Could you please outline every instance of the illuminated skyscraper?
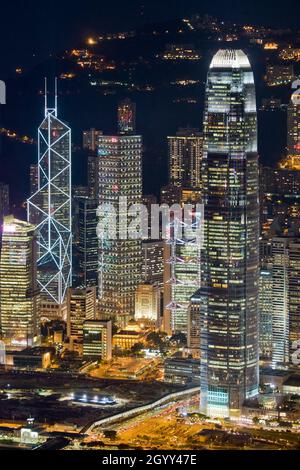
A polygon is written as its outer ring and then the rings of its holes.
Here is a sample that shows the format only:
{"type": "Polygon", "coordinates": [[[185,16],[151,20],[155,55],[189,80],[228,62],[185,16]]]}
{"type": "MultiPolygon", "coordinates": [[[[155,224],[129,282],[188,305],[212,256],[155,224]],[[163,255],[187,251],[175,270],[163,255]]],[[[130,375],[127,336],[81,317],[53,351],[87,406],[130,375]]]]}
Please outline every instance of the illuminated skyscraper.
{"type": "Polygon", "coordinates": [[[201,303],[200,289],[191,296],[188,312],[187,339],[187,347],[190,354],[194,357],[200,358],[200,301],[201,303]]]}
{"type": "Polygon", "coordinates": [[[80,198],[78,203],[79,205],[79,213],[78,217],[79,223],[79,242],[78,247],[79,257],[80,285],[84,287],[97,286],[98,284],[98,240],[96,231],[97,223],[97,218],[96,213],[98,205],[97,201],[93,199],[80,198]]]}
{"type": "Polygon", "coordinates": [[[99,140],[97,169],[99,194],[99,204],[103,206],[108,204],[113,207],[119,216],[116,228],[116,238],[106,237],[100,240],[99,265],[99,304],[101,313],[114,317],[120,326],[124,326],[130,318],[134,317],[134,309],[135,291],[142,278],[142,263],[141,240],[126,238],[126,234],[120,233],[120,221],[127,217],[127,210],[133,204],[141,204],[142,192],[142,141],[141,136],[100,136],[99,140]],[[120,197],[127,197],[127,204],[119,206],[120,197]]]}
{"type": "Polygon", "coordinates": [[[83,333],[83,325],[85,320],[95,320],[96,316],[96,287],[90,287],[85,289],[73,288],[68,289],[68,310],[67,333],[73,344],[73,349],[75,345],[74,342],[78,342],[79,351],[82,351],[83,333]]]}
{"type": "Polygon", "coordinates": [[[135,134],[136,120],[136,105],[129,99],[125,99],[119,103],[118,108],[118,131],[120,135],[131,135],[135,134]]]}
{"type": "Polygon", "coordinates": [[[160,300],[160,289],[157,285],[145,282],[141,284],[137,287],[135,301],[135,319],[140,320],[142,319],[157,322],[159,318],[160,300]]]}
{"type": "Polygon", "coordinates": [[[0,182],[0,257],[1,255],[1,250],[2,230],[3,220],[4,216],[8,215],[9,213],[9,187],[7,184],[0,182]]]}
{"type": "Polygon", "coordinates": [[[38,340],[38,320],[39,298],[36,275],[36,249],[35,226],[7,215],[4,219],[2,253],[0,265],[0,322],[2,338],[7,345],[14,347],[22,347],[31,346],[38,340]]]}
{"type": "Polygon", "coordinates": [[[57,117],[57,97],[55,97],[55,108],[49,108],[47,104],[47,90],[45,96],[45,117],[38,130],[38,191],[28,199],[28,221],[37,225],[38,256],[38,282],[44,299],[51,300],[57,304],[62,304],[66,296],[67,288],[71,285],[72,275],[72,246],[71,223],[71,129],[57,117]]]}
{"type": "Polygon", "coordinates": [[[9,187],[7,184],[0,182],[0,222],[2,225],[3,217],[9,214],[9,187]]]}
{"type": "Polygon", "coordinates": [[[258,392],[258,323],[259,233],[257,123],[254,77],[246,54],[240,50],[219,50],[212,59],[207,77],[204,122],[203,169],[204,235],[204,244],[201,259],[201,305],[200,309],[201,329],[201,409],[203,413],[213,416],[228,416],[239,412],[245,399],[255,396],[258,392]]]}
{"type": "Polygon", "coordinates": [[[170,182],[176,186],[191,188],[200,188],[201,184],[201,172],[202,150],[203,141],[202,134],[196,129],[186,129],[180,129],[175,136],[168,136],[169,162],[169,176],[170,182]]]}
{"type": "Polygon", "coordinates": [[[33,195],[38,189],[38,164],[34,164],[30,165],[30,194],[33,195]]]}

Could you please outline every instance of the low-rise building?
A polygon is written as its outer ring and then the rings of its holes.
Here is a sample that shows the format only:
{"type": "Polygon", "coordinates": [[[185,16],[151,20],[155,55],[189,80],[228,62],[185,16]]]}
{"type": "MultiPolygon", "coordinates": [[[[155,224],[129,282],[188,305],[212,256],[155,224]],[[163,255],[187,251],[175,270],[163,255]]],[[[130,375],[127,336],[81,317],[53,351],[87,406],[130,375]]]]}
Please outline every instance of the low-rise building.
{"type": "Polygon", "coordinates": [[[200,385],[200,360],[189,358],[174,357],[166,359],[164,367],[164,381],[167,382],[184,385],[187,384],[191,384],[200,385]]]}

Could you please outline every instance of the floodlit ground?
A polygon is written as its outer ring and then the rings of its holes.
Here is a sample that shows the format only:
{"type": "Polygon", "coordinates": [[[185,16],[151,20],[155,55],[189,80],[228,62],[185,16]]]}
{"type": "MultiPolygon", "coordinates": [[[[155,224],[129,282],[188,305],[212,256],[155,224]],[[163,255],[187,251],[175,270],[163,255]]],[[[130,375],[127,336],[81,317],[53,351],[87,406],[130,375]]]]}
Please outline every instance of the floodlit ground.
{"type": "Polygon", "coordinates": [[[171,392],[180,390],[181,387],[166,384],[127,380],[117,380],[90,378],[80,375],[71,378],[67,374],[45,373],[33,373],[29,374],[21,373],[15,374],[0,374],[0,427],[3,422],[15,422],[19,424],[25,423],[28,416],[34,417],[37,423],[53,428],[53,425],[63,425],[68,432],[73,426],[77,431],[89,423],[101,418],[135,407],[151,402],[171,392]],[[74,400],[71,396],[78,397],[108,396],[115,400],[115,404],[107,404],[102,406],[96,403],[74,400]]]}
{"type": "Polygon", "coordinates": [[[236,449],[250,450],[261,449],[267,450],[300,449],[300,434],[295,432],[283,430],[266,430],[254,425],[243,426],[226,422],[219,423],[204,421],[196,411],[198,397],[189,400],[178,402],[174,402],[142,415],[112,426],[107,430],[99,428],[93,431],[92,435],[82,440],[73,442],[69,448],[86,449],[114,449],[179,450],[194,450],[209,449],[213,450],[236,449]]]}

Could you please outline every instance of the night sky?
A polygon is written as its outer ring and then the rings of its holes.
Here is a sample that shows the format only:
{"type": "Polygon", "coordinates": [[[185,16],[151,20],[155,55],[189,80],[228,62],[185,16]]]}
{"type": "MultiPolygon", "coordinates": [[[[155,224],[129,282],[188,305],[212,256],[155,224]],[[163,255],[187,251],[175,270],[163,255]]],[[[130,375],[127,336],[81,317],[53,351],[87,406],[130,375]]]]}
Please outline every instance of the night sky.
{"type": "Polygon", "coordinates": [[[145,23],[160,21],[186,16],[196,12],[201,14],[206,13],[214,15],[222,19],[235,21],[261,24],[266,25],[291,26],[300,28],[299,3],[295,0],[276,1],[264,0],[225,0],[147,0],[110,1],[94,0],[69,1],[59,0],[39,1],[27,0],[1,1],[0,14],[0,79],[9,75],[13,68],[19,65],[28,66],[33,60],[37,61],[41,60],[52,52],[57,52],[73,45],[91,33],[96,33],[107,30],[125,30],[132,27],[140,26],[145,23]],[[36,55],[34,60],[32,54],[36,55]]]}

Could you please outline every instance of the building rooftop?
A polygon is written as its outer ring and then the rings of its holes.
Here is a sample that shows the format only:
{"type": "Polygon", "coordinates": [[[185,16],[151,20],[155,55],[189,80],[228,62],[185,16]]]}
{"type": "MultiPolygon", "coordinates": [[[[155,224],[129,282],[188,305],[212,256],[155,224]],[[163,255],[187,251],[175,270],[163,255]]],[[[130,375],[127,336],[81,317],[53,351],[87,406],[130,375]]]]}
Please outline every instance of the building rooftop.
{"type": "Polygon", "coordinates": [[[214,56],[212,60],[210,65],[210,69],[213,68],[242,68],[251,69],[251,66],[247,56],[242,50],[234,50],[220,49],[214,56]]]}
{"type": "Polygon", "coordinates": [[[288,378],[288,379],[284,381],[283,385],[286,386],[291,386],[300,387],[300,375],[292,375],[292,376],[288,378]]]}

